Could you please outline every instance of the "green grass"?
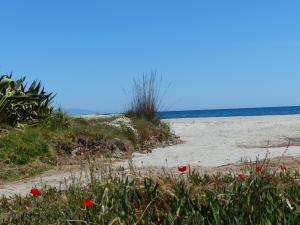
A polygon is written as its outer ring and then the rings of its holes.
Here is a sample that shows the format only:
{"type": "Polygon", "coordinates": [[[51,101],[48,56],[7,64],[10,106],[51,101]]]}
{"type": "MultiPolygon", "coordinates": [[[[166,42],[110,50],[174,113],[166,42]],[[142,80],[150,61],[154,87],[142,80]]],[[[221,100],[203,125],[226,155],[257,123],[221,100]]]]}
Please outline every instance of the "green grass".
{"type": "MultiPolygon", "coordinates": [[[[68,157],[77,145],[76,141],[77,137],[82,137],[97,142],[102,140],[106,141],[116,138],[128,143],[132,146],[132,151],[137,151],[142,149],[147,141],[153,139],[158,143],[172,137],[167,125],[159,121],[153,122],[142,119],[132,119],[132,125],[137,131],[138,137],[132,130],[125,126],[119,128],[108,125],[105,123],[112,122],[116,117],[102,119],[104,118],[89,120],[78,118],[72,118],[61,112],[55,112],[47,120],[34,126],[26,126],[21,129],[13,128],[3,125],[0,128],[0,165],[4,167],[0,172],[0,182],[8,181],[35,175],[62,162],[61,157],[68,157]]],[[[106,156],[112,155],[107,153],[106,156]]]]}
{"type": "Polygon", "coordinates": [[[162,122],[158,120],[154,120],[150,121],[145,119],[139,118],[133,118],[134,127],[135,127],[138,132],[139,136],[139,140],[138,141],[141,146],[149,141],[153,140],[153,142],[162,142],[167,140],[171,138],[172,137],[172,133],[170,128],[168,124],[166,123],[162,123],[162,122]]]}
{"type": "Polygon", "coordinates": [[[23,165],[37,158],[38,157],[43,156],[49,152],[48,141],[44,137],[39,130],[30,128],[32,129],[26,129],[25,131],[21,130],[11,130],[8,135],[7,135],[1,139],[0,146],[1,151],[0,152],[0,158],[5,162],[15,164],[23,165]]]}
{"type": "Polygon", "coordinates": [[[29,224],[33,225],[42,224],[174,224],[213,224],[217,225],[224,224],[251,224],[255,225],[282,224],[300,224],[300,187],[296,179],[299,179],[299,173],[275,173],[271,171],[265,171],[258,173],[251,171],[243,177],[232,174],[202,175],[191,170],[187,173],[178,176],[166,175],[156,178],[128,177],[124,175],[102,174],[102,179],[95,179],[86,186],[72,185],[65,191],[54,189],[44,190],[41,196],[37,197],[28,196],[24,197],[17,196],[10,198],[4,198],[0,200],[1,219],[3,224],[29,224]],[[90,198],[95,204],[91,207],[86,207],[82,205],[83,198],[90,198]]]}

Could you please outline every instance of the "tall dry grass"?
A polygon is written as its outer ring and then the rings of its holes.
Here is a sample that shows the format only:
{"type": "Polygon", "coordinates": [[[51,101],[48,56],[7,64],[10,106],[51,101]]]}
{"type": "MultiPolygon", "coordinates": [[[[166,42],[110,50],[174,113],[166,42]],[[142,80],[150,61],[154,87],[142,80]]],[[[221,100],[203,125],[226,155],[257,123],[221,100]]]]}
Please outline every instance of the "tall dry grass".
{"type": "Polygon", "coordinates": [[[161,80],[157,80],[157,74],[152,72],[148,75],[144,74],[141,79],[134,79],[133,84],[132,92],[132,96],[126,115],[131,117],[142,118],[149,120],[157,119],[157,113],[161,106],[162,101],[161,88],[161,80]]]}

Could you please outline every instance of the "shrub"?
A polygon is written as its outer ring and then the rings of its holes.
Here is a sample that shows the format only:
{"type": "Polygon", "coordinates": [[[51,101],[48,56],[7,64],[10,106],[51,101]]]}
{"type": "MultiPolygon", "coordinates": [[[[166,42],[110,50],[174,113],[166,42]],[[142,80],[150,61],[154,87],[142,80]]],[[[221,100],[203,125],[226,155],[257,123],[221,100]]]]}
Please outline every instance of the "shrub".
{"type": "Polygon", "coordinates": [[[50,114],[50,115],[42,124],[48,128],[53,129],[68,129],[71,125],[71,119],[63,112],[59,110],[50,114]]]}
{"type": "Polygon", "coordinates": [[[133,87],[133,92],[131,101],[129,107],[126,114],[131,117],[143,118],[148,120],[152,120],[156,118],[157,118],[156,114],[159,109],[161,101],[160,97],[160,84],[158,83],[156,78],[157,78],[155,73],[151,73],[150,75],[143,75],[141,79],[137,80],[134,80],[133,87]]]}
{"type": "Polygon", "coordinates": [[[162,121],[154,120],[149,121],[149,120],[142,118],[137,118],[133,119],[133,124],[138,133],[138,140],[141,147],[146,147],[145,144],[147,145],[148,141],[153,142],[152,144],[153,146],[149,146],[147,147],[152,147],[162,142],[173,138],[172,133],[170,126],[166,123],[162,121]]]}
{"type": "Polygon", "coordinates": [[[20,123],[34,123],[38,122],[42,119],[46,118],[52,111],[51,104],[54,97],[53,93],[46,93],[42,87],[40,82],[34,81],[32,83],[27,89],[25,84],[24,86],[25,77],[15,81],[11,79],[12,75],[4,75],[0,77],[0,122],[7,123],[12,126],[16,126],[20,123]]]}

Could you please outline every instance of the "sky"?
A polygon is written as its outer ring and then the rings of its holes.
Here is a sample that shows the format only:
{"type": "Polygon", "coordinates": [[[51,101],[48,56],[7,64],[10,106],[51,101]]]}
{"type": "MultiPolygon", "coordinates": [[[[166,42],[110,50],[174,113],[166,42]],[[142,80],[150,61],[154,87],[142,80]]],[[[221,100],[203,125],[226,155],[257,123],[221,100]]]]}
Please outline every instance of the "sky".
{"type": "Polygon", "coordinates": [[[300,105],[300,1],[260,0],[200,0],[194,1],[184,0],[114,0],[100,1],[52,0],[45,1],[35,0],[3,0],[0,4],[0,74],[13,72],[15,78],[26,75],[29,81],[36,79],[41,80],[47,90],[57,93],[55,104],[64,108],[88,109],[102,113],[121,112],[125,110],[130,94],[133,79],[155,71],[162,79],[162,89],[169,87],[165,96],[162,110],[179,110],[279,106],[291,106],[300,105]]]}

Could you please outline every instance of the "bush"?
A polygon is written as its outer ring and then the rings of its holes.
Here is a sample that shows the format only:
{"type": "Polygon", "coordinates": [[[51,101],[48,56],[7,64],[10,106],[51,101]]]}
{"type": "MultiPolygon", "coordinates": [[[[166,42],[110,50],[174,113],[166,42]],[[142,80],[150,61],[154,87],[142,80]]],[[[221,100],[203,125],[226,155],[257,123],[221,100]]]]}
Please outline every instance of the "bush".
{"type": "Polygon", "coordinates": [[[139,144],[142,148],[147,147],[145,148],[153,147],[157,144],[161,144],[165,141],[171,140],[174,138],[170,127],[167,123],[162,121],[156,120],[152,120],[150,121],[146,119],[140,118],[134,118],[133,120],[133,124],[138,133],[138,138],[139,144]],[[149,140],[150,141],[150,147],[149,144],[149,140]]]}
{"type": "Polygon", "coordinates": [[[161,101],[160,96],[160,85],[157,81],[155,72],[150,74],[151,75],[143,75],[142,79],[138,80],[134,80],[133,89],[133,93],[129,108],[127,111],[127,116],[132,117],[143,118],[148,120],[152,120],[157,118],[156,114],[159,109],[161,101]]]}
{"type": "Polygon", "coordinates": [[[22,78],[16,81],[12,80],[12,75],[4,75],[0,77],[0,122],[8,124],[12,126],[17,126],[21,123],[28,124],[33,124],[38,122],[46,118],[52,111],[51,104],[55,96],[51,93],[46,93],[40,82],[33,81],[30,86],[26,89],[25,81],[25,77],[22,78]]]}
{"type": "Polygon", "coordinates": [[[59,110],[50,114],[50,115],[43,123],[44,126],[51,129],[67,129],[70,127],[71,123],[71,119],[63,112],[59,110]]]}

